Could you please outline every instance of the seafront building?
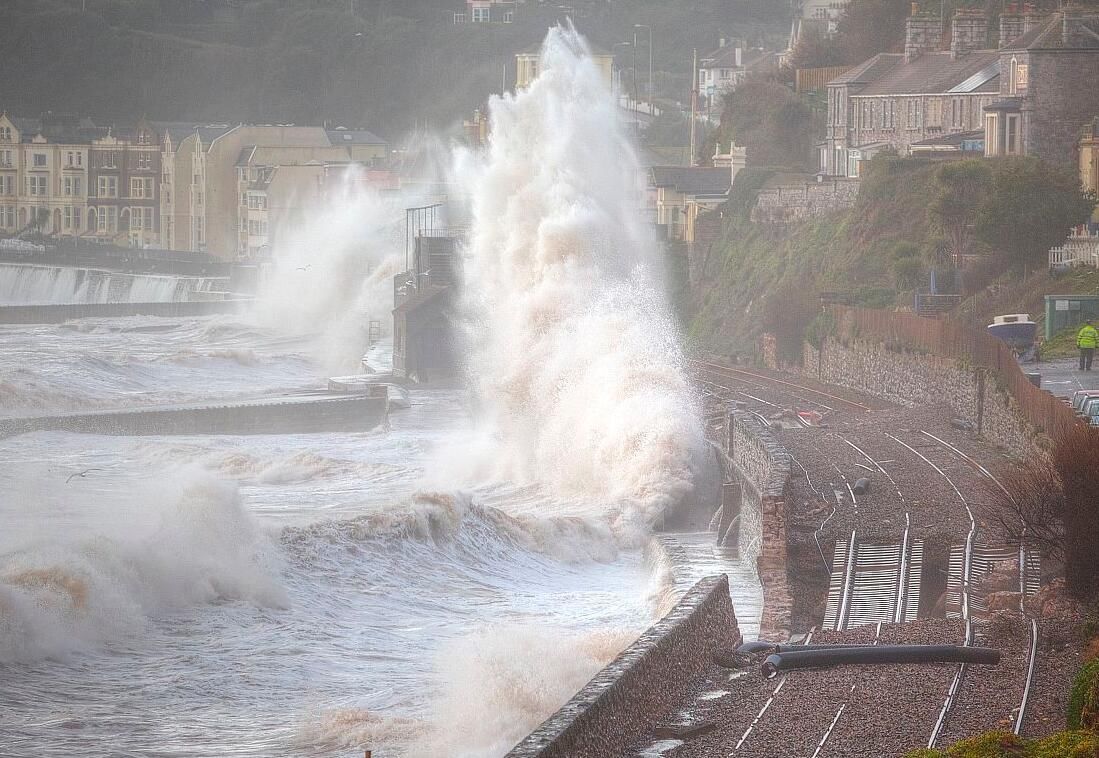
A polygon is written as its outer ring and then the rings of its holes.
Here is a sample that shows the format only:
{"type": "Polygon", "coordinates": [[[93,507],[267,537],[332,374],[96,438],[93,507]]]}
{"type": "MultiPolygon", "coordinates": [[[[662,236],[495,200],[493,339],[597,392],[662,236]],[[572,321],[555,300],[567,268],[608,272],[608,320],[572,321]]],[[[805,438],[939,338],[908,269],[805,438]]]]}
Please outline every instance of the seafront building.
{"type": "Polygon", "coordinates": [[[916,11],[907,21],[904,53],[880,53],[828,83],[827,135],[820,147],[820,173],[832,177],[858,177],[867,160],[886,149],[904,155],[971,151],[974,146],[987,155],[1033,155],[1068,168],[1077,164],[1080,131],[1099,111],[1099,89],[1093,85],[1099,78],[1099,12],[1064,10],[1044,16],[1011,8],[1000,17],[997,46],[990,48],[988,19],[982,9],[959,9],[952,21],[949,49],[942,49],[942,19],[936,14],[916,11]]]}
{"type": "Polygon", "coordinates": [[[331,192],[334,180],[353,169],[358,179],[388,187],[392,177],[383,170],[389,155],[388,143],[363,128],[210,124],[140,121],[130,127],[103,126],[77,116],[50,114],[32,120],[0,113],[0,237],[31,233],[135,247],[207,252],[228,260],[263,257],[286,224],[299,222],[310,207],[331,192]]]}

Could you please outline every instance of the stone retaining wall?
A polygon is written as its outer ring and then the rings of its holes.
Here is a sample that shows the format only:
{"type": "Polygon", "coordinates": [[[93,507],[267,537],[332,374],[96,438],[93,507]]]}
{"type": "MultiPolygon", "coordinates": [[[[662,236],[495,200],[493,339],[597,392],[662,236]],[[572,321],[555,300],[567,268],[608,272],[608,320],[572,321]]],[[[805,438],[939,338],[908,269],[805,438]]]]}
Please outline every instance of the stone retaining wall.
{"type": "Polygon", "coordinates": [[[716,650],[738,646],[741,637],[730,598],[727,575],[702,578],[663,619],[653,626],[598,674],[562,708],[508,753],[508,758],[601,758],[623,755],[682,699],[684,687],[707,666],[716,650]]]}
{"type": "Polygon", "coordinates": [[[736,472],[741,485],[741,545],[745,544],[744,536],[758,529],[759,539],[756,567],[763,589],[763,610],[761,618],[760,639],[785,642],[789,638],[793,603],[787,571],[787,541],[784,491],[790,472],[790,456],[782,445],[777,442],[759,418],[745,411],[733,410],[728,415],[726,455],[736,472]]]}
{"type": "Polygon", "coordinates": [[[1025,456],[1031,451],[1036,437],[1035,431],[1024,419],[1015,401],[986,370],[966,367],[953,359],[922,353],[898,351],[878,342],[855,340],[846,344],[832,337],[826,339],[820,351],[806,343],[804,361],[804,372],[824,382],[852,388],[906,406],[928,405],[947,403],[958,417],[973,423],[982,436],[1020,456],[1025,456]]]}
{"type": "Polygon", "coordinates": [[[853,207],[858,196],[859,179],[833,179],[825,182],[809,182],[765,188],[759,192],[757,202],[751,213],[751,220],[756,223],[767,224],[788,224],[828,214],[853,207]]]}

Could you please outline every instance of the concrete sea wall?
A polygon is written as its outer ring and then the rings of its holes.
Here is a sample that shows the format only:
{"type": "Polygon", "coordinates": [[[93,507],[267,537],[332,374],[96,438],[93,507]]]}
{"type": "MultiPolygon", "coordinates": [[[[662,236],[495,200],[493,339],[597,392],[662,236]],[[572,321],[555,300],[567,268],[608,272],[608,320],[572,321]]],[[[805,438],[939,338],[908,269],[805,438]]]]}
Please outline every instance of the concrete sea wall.
{"type": "MultiPolygon", "coordinates": [[[[736,515],[740,515],[740,535],[738,543],[743,551],[750,550],[755,553],[757,573],[763,588],[764,599],[760,630],[760,640],[785,641],[789,638],[793,603],[787,568],[786,512],[784,491],[790,474],[791,460],[785,448],[776,441],[761,419],[748,412],[733,409],[727,416],[726,459],[739,483],[739,508],[737,513],[722,513],[726,522],[736,515]]],[[[723,505],[730,499],[726,495],[723,505]]]]}
{"type": "Polygon", "coordinates": [[[134,303],[102,303],[51,305],[28,305],[0,306],[0,324],[43,324],[62,323],[69,320],[84,318],[112,318],[134,316],[184,317],[240,312],[252,301],[244,300],[210,300],[205,301],[134,303]]]}
{"type": "Polygon", "coordinates": [[[727,575],[701,579],[663,619],[649,629],[597,675],[563,707],[508,753],[508,758],[605,758],[629,754],[627,750],[678,702],[691,679],[702,671],[716,651],[738,645],[741,637],[730,598],[727,575]]]}

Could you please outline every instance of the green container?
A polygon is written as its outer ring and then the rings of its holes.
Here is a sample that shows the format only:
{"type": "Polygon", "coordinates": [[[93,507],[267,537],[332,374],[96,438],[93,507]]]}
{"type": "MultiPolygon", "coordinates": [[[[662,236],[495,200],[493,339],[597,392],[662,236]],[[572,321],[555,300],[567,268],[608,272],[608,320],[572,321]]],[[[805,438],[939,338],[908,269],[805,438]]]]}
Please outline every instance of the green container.
{"type": "Polygon", "coordinates": [[[1049,340],[1057,333],[1067,328],[1081,325],[1086,319],[1099,319],[1099,295],[1045,295],[1045,339],[1049,340]]]}

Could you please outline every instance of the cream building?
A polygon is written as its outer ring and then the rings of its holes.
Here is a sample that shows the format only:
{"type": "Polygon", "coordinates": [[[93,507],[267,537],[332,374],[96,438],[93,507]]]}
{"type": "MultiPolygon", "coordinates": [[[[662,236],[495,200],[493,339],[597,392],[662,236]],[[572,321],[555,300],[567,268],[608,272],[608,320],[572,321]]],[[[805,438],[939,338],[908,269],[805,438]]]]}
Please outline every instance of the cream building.
{"type": "MultiPolygon", "coordinates": [[[[538,76],[540,69],[541,46],[537,45],[516,54],[516,90],[527,87],[538,76]]],[[[617,82],[614,64],[614,56],[609,52],[593,47],[591,53],[592,60],[602,73],[608,88],[613,91],[617,91],[617,82]]]]}
{"type": "Polygon", "coordinates": [[[223,258],[255,257],[273,242],[275,230],[301,217],[302,208],[317,197],[325,163],[336,161],[374,165],[386,159],[389,150],[385,141],[365,130],[298,126],[210,125],[162,124],[162,236],[161,245],[172,249],[204,251],[223,258]]]}
{"type": "Polygon", "coordinates": [[[11,235],[34,228],[45,234],[77,236],[87,231],[86,222],[90,139],[85,136],[91,125],[74,121],[44,126],[40,119],[19,119],[0,113],[0,234],[11,235]],[[55,139],[48,138],[46,132],[53,132],[55,139]]]}

